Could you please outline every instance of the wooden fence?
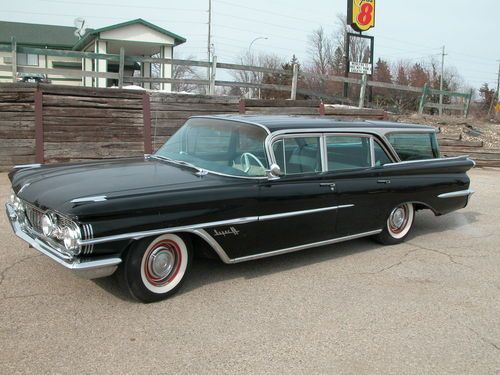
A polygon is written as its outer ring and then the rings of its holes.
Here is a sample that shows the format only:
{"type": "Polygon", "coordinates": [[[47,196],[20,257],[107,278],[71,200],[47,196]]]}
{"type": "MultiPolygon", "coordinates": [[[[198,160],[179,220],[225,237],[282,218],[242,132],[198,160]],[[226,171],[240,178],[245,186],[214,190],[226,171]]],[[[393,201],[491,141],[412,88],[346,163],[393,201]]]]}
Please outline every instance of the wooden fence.
{"type": "Polygon", "coordinates": [[[331,101],[335,100],[344,102],[348,99],[333,96],[307,89],[298,84],[300,78],[305,79],[313,79],[325,82],[338,82],[360,86],[360,95],[358,104],[359,108],[364,108],[366,87],[372,87],[422,94],[418,110],[422,112],[425,108],[438,108],[442,113],[442,109],[461,111],[467,118],[472,93],[460,93],[430,89],[428,85],[421,87],[408,86],[382,82],[371,81],[365,76],[358,78],[316,74],[299,70],[299,66],[295,64],[291,70],[218,62],[216,55],[211,62],[205,61],[158,58],[139,56],[126,56],[123,46],[118,54],[107,54],[88,52],[35,48],[17,45],[15,38],[12,38],[11,44],[0,44],[0,52],[10,52],[12,65],[0,65],[0,72],[10,72],[14,83],[18,73],[33,73],[62,75],[68,77],[82,78],[89,77],[97,79],[113,79],[118,81],[119,89],[126,83],[168,83],[173,84],[178,83],[195,85],[208,87],[208,91],[211,95],[215,95],[215,87],[233,87],[290,92],[290,99],[295,100],[298,93],[331,101]],[[17,53],[34,54],[40,56],[55,56],[94,60],[96,65],[101,61],[118,63],[119,68],[117,73],[69,69],[61,69],[21,66],[17,65],[17,53]],[[208,79],[181,79],[150,77],[133,77],[124,75],[124,67],[126,63],[141,63],[177,65],[203,68],[207,68],[210,73],[208,79]],[[255,73],[279,75],[289,77],[291,85],[269,84],[265,83],[217,80],[217,73],[219,69],[234,71],[246,71],[255,73]],[[445,104],[433,103],[427,100],[428,95],[442,95],[450,97],[457,97],[463,99],[463,103],[445,104]]]}
{"type": "Polygon", "coordinates": [[[49,85],[23,84],[0,84],[0,170],[7,170],[17,164],[73,161],[135,156],[153,152],[191,116],[223,113],[320,115],[350,118],[356,117],[376,119],[386,118],[383,110],[359,110],[330,108],[318,100],[307,101],[273,100],[242,100],[236,97],[157,93],[138,90],[103,89],[49,85]]]}

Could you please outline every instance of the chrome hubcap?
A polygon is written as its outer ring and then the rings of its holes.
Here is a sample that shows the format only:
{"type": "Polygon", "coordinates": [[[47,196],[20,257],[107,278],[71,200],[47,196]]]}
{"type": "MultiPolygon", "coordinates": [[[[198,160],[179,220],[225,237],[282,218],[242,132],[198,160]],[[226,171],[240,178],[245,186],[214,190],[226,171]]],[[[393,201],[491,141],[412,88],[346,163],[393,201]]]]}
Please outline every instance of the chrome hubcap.
{"type": "Polygon", "coordinates": [[[162,279],[168,276],[172,271],[175,265],[176,258],[173,252],[169,249],[165,247],[160,247],[152,252],[149,258],[148,267],[151,273],[155,278],[162,279]]]}
{"type": "Polygon", "coordinates": [[[405,210],[401,207],[397,207],[392,213],[390,218],[391,224],[392,227],[399,228],[404,224],[405,220],[405,210]]]}

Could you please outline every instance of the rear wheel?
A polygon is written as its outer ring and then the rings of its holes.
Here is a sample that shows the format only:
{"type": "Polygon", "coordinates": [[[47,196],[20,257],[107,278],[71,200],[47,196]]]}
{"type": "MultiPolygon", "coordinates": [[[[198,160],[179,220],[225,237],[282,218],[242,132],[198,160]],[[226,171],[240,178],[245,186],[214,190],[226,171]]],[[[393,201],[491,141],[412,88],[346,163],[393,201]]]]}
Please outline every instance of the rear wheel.
{"type": "Polygon", "coordinates": [[[386,224],[382,232],[375,237],[376,240],[382,244],[391,245],[400,243],[404,241],[408,235],[413,225],[415,212],[413,204],[409,203],[404,203],[394,208],[389,215],[387,219],[386,224]]]}
{"type": "Polygon", "coordinates": [[[121,282],[127,287],[131,295],[142,302],[155,302],[169,297],[177,292],[181,286],[189,270],[192,259],[192,250],[188,239],[175,234],[166,234],[152,239],[150,238],[140,240],[130,248],[120,269],[121,282]]]}

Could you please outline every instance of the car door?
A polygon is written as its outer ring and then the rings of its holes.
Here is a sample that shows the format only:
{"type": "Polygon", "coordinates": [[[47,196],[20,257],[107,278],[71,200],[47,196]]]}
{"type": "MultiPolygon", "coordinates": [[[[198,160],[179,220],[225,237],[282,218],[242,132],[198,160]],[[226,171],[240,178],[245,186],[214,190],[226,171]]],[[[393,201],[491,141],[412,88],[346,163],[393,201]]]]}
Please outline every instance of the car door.
{"type": "Polygon", "coordinates": [[[378,141],[372,135],[356,133],[352,134],[339,134],[325,134],[325,145],[327,164],[327,171],[325,178],[328,182],[335,183],[335,198],[338,205],[346,208],[338,211],[336,232],[339,237],[367,234],[380,229],[386,217],[387,210],[391,207],[393,199],[391,195],[391,180],[381,175],[382,165],[393,162],[378,141]]]}
{"type": "Polygon", "coordinates": [[[337,205],[334,191],[330,183],[324,181],[321,151],[321,135],[285,136],[273,143],[273,150],[276,156],[276,161],[284,174],[278,179],[261,181],[258,200],[259,210],[259,222],[255,224],[256,235],[252,244],[245,244],[245,247],[254,253],[262,253],[279,250],[326,240],[335,237],[335,224],[337,213],[337,205]]]}

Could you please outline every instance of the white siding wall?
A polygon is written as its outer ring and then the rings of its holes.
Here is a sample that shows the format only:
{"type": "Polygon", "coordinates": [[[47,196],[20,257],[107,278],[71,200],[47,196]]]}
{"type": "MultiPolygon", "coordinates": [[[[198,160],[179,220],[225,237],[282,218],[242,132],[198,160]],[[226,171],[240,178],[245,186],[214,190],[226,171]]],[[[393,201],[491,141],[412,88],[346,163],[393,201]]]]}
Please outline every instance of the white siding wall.
{"type": "Polygon", "coordinates": [[[103,39],[113,40],[132,41],[143,42],[147,43],[168,44],[174,45],[174,39],[155,30],[149,28],[143,25],[137,24],[136,24],[100,33],[100,38],[103,39]]]}

